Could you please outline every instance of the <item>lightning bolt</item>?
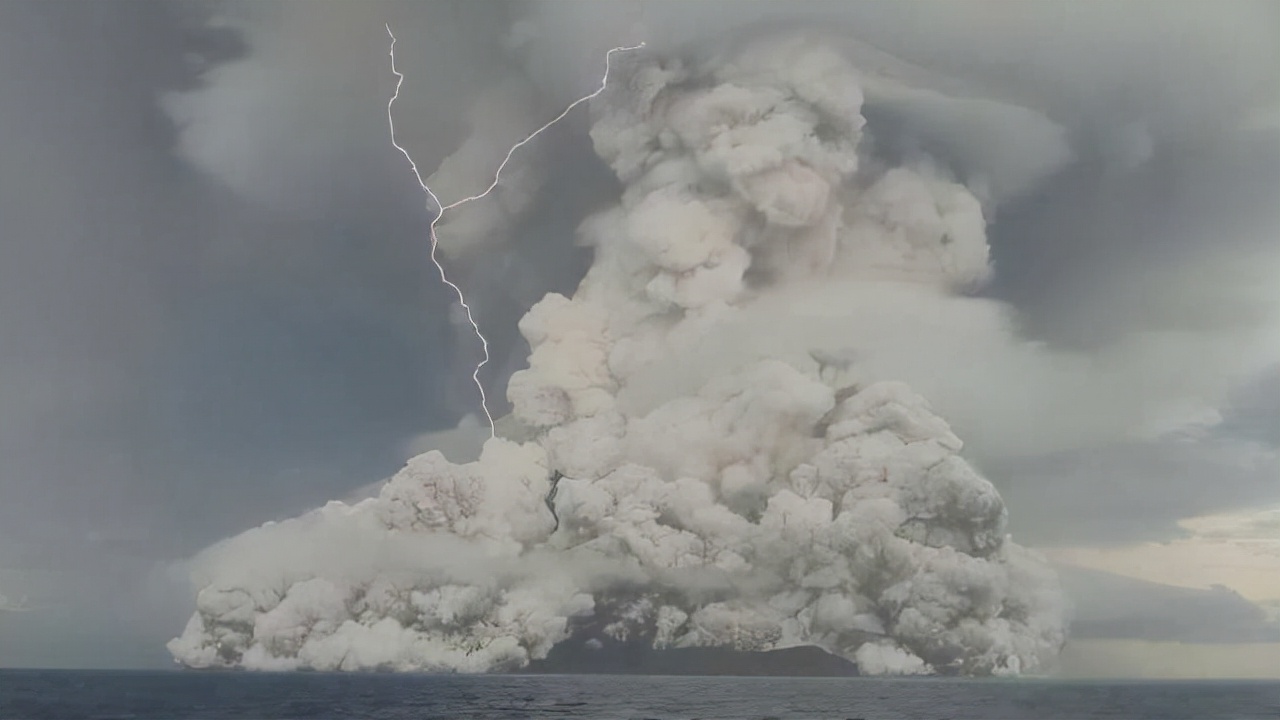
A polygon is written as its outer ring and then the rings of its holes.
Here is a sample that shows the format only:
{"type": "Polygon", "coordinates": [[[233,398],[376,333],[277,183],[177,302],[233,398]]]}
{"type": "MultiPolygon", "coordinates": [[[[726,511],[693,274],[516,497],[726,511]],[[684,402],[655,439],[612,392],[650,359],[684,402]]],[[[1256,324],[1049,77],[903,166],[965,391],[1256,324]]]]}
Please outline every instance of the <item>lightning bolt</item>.
{"type": "Polygon", "coordinates": [[[397,142],[392,108],[399,95],[405,76],[397,69],[395,55],[396,38],[388,23],[386,28],[390,41],[389,54],[392,72],[397,78],[394,92],[387,105],[387,116],[392,145],[406,158],[421,189],[438,210],[429,227],[430,243],[430,258],[438,271],[442,282],[454,291],[469,323],[482,346],[483,356],[472,372],[472,379],[479,392],[482,408],[488,421],[492,437],[496,437],[496,425],[489,408],[484,388],[479,376],[481,370],[491,359],[488,342],[482,332],[460,287],[450,280],[437,254],[439,244],[436,227],[446,211],[483,198],[490,194],[498,186],[503,171],[517,150],[534,140],[540,134],[564,118],[575,108],[601,94],[607,87],[612,57],[616,53],[638,50],[647,46],[644,42],[631,46],[614,47],[605,54],[605,71],[599,86],[595,91],[572,102],[558,115],[512,146],[496,170],[491,183],[480,193],[462,198],[447,205],[441,202],[424,180],[418,167],[408,151],[397,142]]]}

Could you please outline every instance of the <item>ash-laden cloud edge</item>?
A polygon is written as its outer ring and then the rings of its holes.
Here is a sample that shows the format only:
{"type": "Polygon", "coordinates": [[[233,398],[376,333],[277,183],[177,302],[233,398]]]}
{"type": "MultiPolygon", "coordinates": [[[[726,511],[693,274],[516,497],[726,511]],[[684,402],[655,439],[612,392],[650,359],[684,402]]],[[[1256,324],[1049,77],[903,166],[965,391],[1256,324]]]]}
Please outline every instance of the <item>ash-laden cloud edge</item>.
{"type": "Polygon", "coordinates": [[[704,333],[779,293],[801,297],[822,276],[901,287],[888,297],[937,297],[982,280],[989,271],[981,203],[965,188],[923,167],[882,167],[859,154],[861,95],[857,76],[842,54],[803,36],[785,35],[748,45],[730,63],[686,66],[659,58],[637,59],[596,110],[591,138],[624,184],[621,202],[585,221],[582,234],[595,246],[595,262],[573,298],[550,294],[530,310],[519,327],[532,348],[528,368],[513,375],[507,392],[514,412],[475,463],[454,466],[436,451],[417,456],[373,498],[351,506],[337,502],[301,518],[259,528],[210,550],[201,563],[197,612],[170,650],[187,666],[485,671],[517,668],[545,655],[589,615],[614,640],[642,637],[655,647],[725,647],[751,651],[812,644],[856,661],[862,672],[1005,674],[1045,669],[1065,639],[1066,614],[1059,587],[1043,561],[1006,538],[1006,510],[995,488],[958,455],[962,444],[922,398],[901,383],[851,380],[852,361],[822,350],[806,362],[777,360],[764,351],[726,359],[721,371],[688,391],[635,384],[658,359],[696,345],[704,333]]]}

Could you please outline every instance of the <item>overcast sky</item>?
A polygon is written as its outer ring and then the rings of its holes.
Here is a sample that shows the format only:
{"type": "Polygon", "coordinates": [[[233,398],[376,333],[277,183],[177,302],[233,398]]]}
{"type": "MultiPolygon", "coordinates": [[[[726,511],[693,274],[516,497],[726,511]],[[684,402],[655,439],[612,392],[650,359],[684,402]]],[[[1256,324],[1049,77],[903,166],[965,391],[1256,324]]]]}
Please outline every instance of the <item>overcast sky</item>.
{"type": "MultiPolygon", "coordinates": [[[[241,4],[10,0],[0,7],[0,594],[28,598],[32,612],[0,613],[0,665],[156,665],[167,661],[163,646],[189,612],[181,585],[161,570],[224,536],[335,499],[397,470],[413,436],[450,427],[476,406],[466,375],[478,349],[449,315],[450,299],[427,260],[428,211],[385,131],[385,102],[392,88],[383,22],[395,21],[405,37],[407,143],[430,170],[465,140],[476,90],[513,78],[543,91],[549,108],[594,80],[594,41],[568,42],[574,28],[547,33],[547,23],[574,14],[570,6],[549,2],[524,30],[547,48],[522,70],[502,52],[523,9],[498,2],[264,4],[246,11],[241,4]],[[211,24],[222,7],[240,24],[211,24]]],[[[1235,132],[1255,110],[1275,107],[1280,13],[1274,3],[1227,3],[1209,19],[1181,3],[1154,29],[1141,26],[1153,5],[1125,4],[1070,20],[1056,49],[1037,50],[1036,38],[1050,22],[977,2],[969,31],[942,32],[948,12],[926,3],[916,19],[869,4],[832,12],[879,30],[886,50],[960,74],[965,84],[1033,105],[1067,129],[1073,151],[1071,162],[1002,205],[990,230],[996,276],[984,294],[1012,304],[1026,339],[1081,353],[1153,329],[1230,345],[1235,326],[1259,327],[1280,303],[1280,292],[1260,296],[1250,259],[1268,256],[1276,241],[1280,156],[1275,128],[1235,132]],[[988,51],[965,54],[982,37],[1027,62],[1022,75],[988,51]],[[1114,62],[1113,84],[1088,85],[1114,62]]],[[[1007,497],[1016,538],[1028,545],[1128,544],[1176,538],[1181,518],[1279,503],[1280,373],[1238,378],[1237,393],[1215,409],[1223,420],[1210,429],[1142,442],[1126,438],[1080,450],[978,460],[1007,497]]],[[[615,190],[577,119],[546,138],[557,162],[518,229],[521,245],[497,258],[459,260],[457,277],[471,291],[496,351],[487,384],[500,405],[505,377],[524,360],[514,321],[542,292],[572,289],[583,269],[582,251],[565,240],[588,210],[615,190]]],[[[668,46],[718,31],[719,6],[619,3],[595,11],[619,29],[638,18],[653,28],[672,28],[668,46]]],[[[869,120],[887,137],[920,144],[962,173],[973,166],[942,133],[929,135],[887,106],[869,120]]],[[[779,5],[752,4],[742,20],[788,15],[779,5]]]]}

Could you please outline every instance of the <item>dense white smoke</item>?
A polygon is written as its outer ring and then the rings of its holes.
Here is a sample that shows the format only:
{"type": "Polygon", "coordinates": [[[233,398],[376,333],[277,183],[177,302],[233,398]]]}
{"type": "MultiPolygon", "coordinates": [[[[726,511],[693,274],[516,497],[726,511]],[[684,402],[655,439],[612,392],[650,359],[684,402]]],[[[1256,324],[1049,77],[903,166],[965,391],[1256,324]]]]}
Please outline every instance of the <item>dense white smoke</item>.
{"type": "Polygon", "coordinates": [[[862,79],[846,54],[812,34],[773,34],[693,61],[662,54],[631,59],[592,108],[591,140],[624,186],[617,204],[585,220],[579,233],[595,260],[572,298],[550,293],[519,322],[532,354],[507,387],[513,410],[475,463],[453,464],[436,451],[415,457],[370,500],[332,504],[300,518],[258,528],[209,550],[197,561],[198,611],[170,648],[178,662],[197,667],[440,670],[481,671],[519,668],[564,641],[640,641],[658,647],[721,646],[753,651],[812,644],[856,661],[863,672],[1003,674],[1043,670],[1065,640],[1065,609],[1055,580],[1042,561],[1007,538],[1005,507],[995,488],[960,455],[962,444],[926,400],[873,360],[878,335],[859,336],[891,306],[913,313],[945,307],[990,273],[983,204],[974,192],[924,159],[894,166],[867,150],[862,79]],[[826,336],[788,331],[786,309],[836,302],[826,336]],[[706,337],[749,326],[758,340],[708,355],[706,337]],[[602,627],[603,637],[584,637],[585,627],[602,627]]]}
{"type": "MultiPolygon", "coordinates": [[[[770,356],[785,346],[800,355],[835,332],[852,339],[872,375],[906,380],[940,409],[982,461],[1141,440],[1223,400],[1229,390],[1280,357],[1280,317],[1273,290],[1280,254],[1271,238],[1276,224],[1230,207],[1198,209],[1203,196],[1267,195],[1240,164],[1221,160],[1235,153],[1260,155],[1240,127],[1278,100],[1275,3],[1236,0],[1213,4],[1136,0],[1118,4],[816,1],[802,3],[701,0],[684,2],[588,3],[530,0],[506,9],[499,3],[273,3],[276,20],[252,25],[253,58],[222,69],[211,88],[182,97],[183,150],[248,198],[322,209],[329,201],[313,187],[325,178],[356,176],[379,140],[388,79],[381,47],[384,20],[406,27],[400,48],[408,76],[401,100],[406,144],[445,200],[479,191],[510,144],[596,83],[604,50],[643,39],[657,56],[693,56],[702,67],[724,58],[724,43],[746,42],[782,28],[830,28],[825,42],[855,65],[865,116],[876,134],[861,149],[879,162],[955,179],[981,201],[984,219],[995,223],[997,282],[986,294],[1008,301],[897,292],[897,299],[863,282],[790,296],[776,292],[704,343],[649,369],[655,385],[668,386],[677,369],[683,393],[693,390],[724,363],[766,339],[770,356]],[[1048,211],[1021,212],[1061,172],[1078,185],[1049,187],[1048,211]]],[[[469,290],[496,357],[481,376],[493,397],[527,352],[512,330],[519,316],[550,288],[567,294],[583,273],[561,221],[578,214],[565,197],[610,192],[598,179],[566,138],[582,131],[583,114],[573,113],[562,126],[516,156],[498,193],[446,217],[442,241],[455,278],[469,290]]],[[[461,325],[449,387],[467,388],[478,346],[461,325]]],[[[469,389],[456,410],[475,411],[469,389]]]]}

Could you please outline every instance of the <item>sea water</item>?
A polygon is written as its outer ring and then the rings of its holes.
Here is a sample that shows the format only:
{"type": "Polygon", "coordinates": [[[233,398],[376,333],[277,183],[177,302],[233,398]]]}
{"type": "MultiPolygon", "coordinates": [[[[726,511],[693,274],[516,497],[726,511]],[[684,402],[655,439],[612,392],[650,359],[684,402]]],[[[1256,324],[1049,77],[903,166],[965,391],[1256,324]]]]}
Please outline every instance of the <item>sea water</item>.
{"type": "Polygon", "coordinates": [[[0,670],[0,720],[239,718],[265,720],[292,718],[344,718],[497,720],[522,718],[593,719],[822,719],[1019,720],[1109,718],[1177,720],[1280,719],[1280,682],[1096,682],[1029,680],[600,676],[489,676],[289,673],[284,674],[155,672],[0,670]]]}

